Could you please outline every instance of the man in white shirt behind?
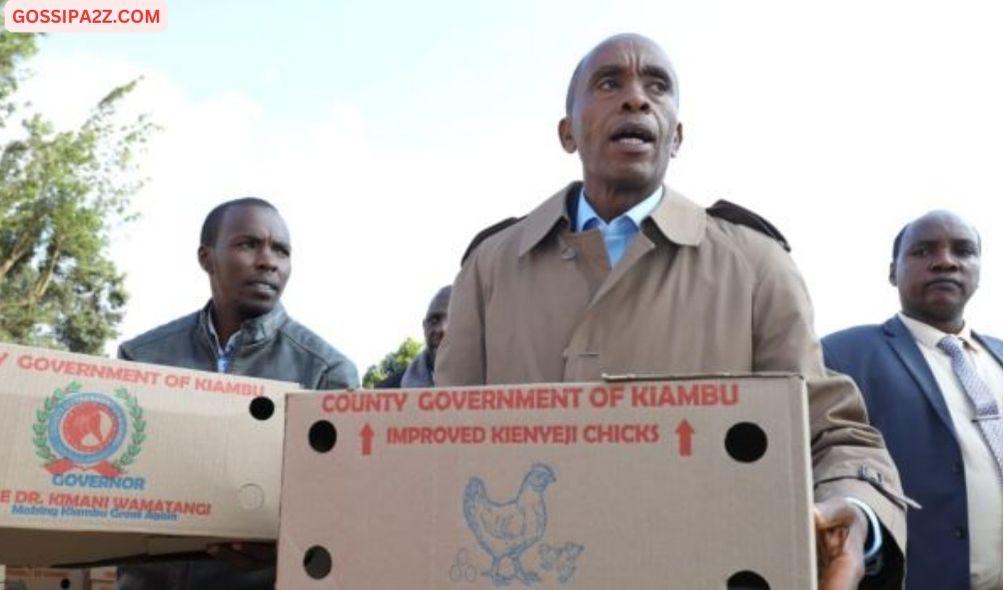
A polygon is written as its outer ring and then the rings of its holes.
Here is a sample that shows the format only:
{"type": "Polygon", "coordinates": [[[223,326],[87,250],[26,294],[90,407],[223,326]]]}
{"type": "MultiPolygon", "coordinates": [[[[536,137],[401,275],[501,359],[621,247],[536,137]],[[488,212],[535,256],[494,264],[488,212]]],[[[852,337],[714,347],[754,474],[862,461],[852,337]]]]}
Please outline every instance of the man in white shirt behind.
{"type": "Polygon", "coordinates": [[[824,356],[829,368],[853,377],[864,396],[871,421],[882,433],[902,478],[904,492],[923,506],[922,510],[908,512],[907,590],[1002,590],[1002,512],[1001,431],[1002,383],[1001,340],[974,331],[964,318],[964,308],[980,283],[981,241],[976,229],[950,211],[934,211],[906,225],[895,239],[889,281],[900,291],[901,311],[883,325],[859,326],[823,338],[824,356]]]}

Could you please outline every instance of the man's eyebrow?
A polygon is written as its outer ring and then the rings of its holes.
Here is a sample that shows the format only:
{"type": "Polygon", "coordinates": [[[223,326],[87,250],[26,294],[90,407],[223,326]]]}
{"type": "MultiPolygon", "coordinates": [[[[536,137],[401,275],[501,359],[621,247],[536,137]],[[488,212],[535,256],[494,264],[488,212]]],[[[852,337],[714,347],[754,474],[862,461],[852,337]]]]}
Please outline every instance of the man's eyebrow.
{"type": "Polygon", "coordinates": [[[668,70],[661,66],[657,65],[647,65],[642,67],[642,75],[658,78],[668,83],[672,89],[674,81],[668,70]]]}
{"type": "MultiPolygon", "coordinates": [[[[247,239],[259,241],[267,240],[265,236],[259,233],[255,233],[250,231],[245,232],[236,233],[228,237],[230,241],[237,241],[247,239]]],[[[280,238],[273,238],[269,241],[276,245],[288,249],[290,248],[290,241],[280,238]]]]}
{"type": "Polygon", "coordinates": [[[589,79],[590,85],[603,78],[610,76],[618,76],[622,74],[625,66],[613,64],[609,64],[607,65],[599,66],[592,74],[589,79]]]}

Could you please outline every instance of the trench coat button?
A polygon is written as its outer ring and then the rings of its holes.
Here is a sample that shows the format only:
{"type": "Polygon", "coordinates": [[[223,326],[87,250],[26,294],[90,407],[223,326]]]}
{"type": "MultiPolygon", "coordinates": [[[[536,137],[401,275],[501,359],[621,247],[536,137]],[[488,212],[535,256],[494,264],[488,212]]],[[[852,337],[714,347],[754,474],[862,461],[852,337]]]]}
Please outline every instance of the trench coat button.
{"type": "Polygon", "coordinates": [[[967,534],[966,529],[965,527],[957,527],[954,532],[954,536],[958,539],[965,539],[967,534]]]}
{"type": "Polygon", "coordinates": [[[561,255],[562,259],[567,260],[573,260],[576,255],[575,250],[569,247],[567,247],[562,250],[561,255]]]}
{"type": "Polygon", "coordinates": [[[962,466],[960,462],[955,462],[952,466],[952,473],[956,474],[960,474],[962,471],[962,466]]]}

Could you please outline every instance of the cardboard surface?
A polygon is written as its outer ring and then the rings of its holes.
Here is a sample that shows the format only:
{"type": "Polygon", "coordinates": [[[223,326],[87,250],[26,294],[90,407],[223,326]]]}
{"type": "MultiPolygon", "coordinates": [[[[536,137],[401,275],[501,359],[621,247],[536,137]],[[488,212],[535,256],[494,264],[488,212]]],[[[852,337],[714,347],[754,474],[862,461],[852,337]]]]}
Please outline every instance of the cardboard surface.
{"type": "Polygon", "coordinates": [[[8,567],[6,573],[6,579],[0,577],[0,590],[93,590],[89,580],[89,570],[21,567],[8,567]]]}
{"type": "Polygon", "coordinates": [[[290,384],[0,344],[0,562],[9,565],[46,565],[108,562],[127,557],[203,550],[210,541],[275,539],[277,533],[284,393],[298,387],[290,384]],[[272,400],[272,416],[259,421],[249,412],[252,399],[262,396],[272,400]]]}
{"type": "Polygon", "coordinates": [[[334,588],[488,589],[497,586],[576,589],[647,588],[719,589],[737,587],[811,590],[816,586],[806,394],[802,379],[792,376],[713,376],[669,381],[479,387],[451,389],[360,391],[288,396],[279,551],[279,589],[334,588]],[[334,448],[320,453],[331,440],[331,429],[336,433],[334,448]]]}
{"type": "Polygon", "coordinates": [[[115,590],[117,578],[117,568],[113,567],[103,567],[99,568],[93,568],[88,571],[90,590],[115,590]]]}

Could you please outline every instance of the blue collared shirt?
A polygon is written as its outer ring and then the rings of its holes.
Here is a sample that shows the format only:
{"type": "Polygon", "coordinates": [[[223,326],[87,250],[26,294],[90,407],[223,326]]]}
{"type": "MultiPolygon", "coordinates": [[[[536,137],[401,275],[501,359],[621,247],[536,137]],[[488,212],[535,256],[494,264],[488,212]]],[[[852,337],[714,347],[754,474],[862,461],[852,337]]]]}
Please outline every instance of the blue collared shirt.
{"type": "Polygon", "coordinates": [[[209,308],[208,306],[204,312],[206,315],[206,321],[211,337],[212,342],[215,344],[217,356],[216,360],[217,372],[222,373],[227,373],[233,358],[240,330],[234,333],[229,339],[225,346],[221,346],[218,337],[209,308]]]}
{"type": "Polygon", "coordinates": [[[577,232],[597,229],[601,232],[606,248],[611,267],[616,266],[640,230],[641,223],[647,218],[661,201],[663,194],[663,188],[659,187],[656,191],[626,212],[607,223],[593,209],[586,198],[584,188],[580,191],[577,209],[577,216],[575,227],[577,232]]]}

